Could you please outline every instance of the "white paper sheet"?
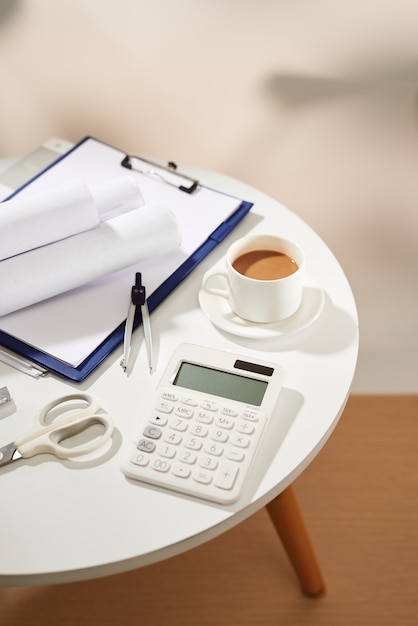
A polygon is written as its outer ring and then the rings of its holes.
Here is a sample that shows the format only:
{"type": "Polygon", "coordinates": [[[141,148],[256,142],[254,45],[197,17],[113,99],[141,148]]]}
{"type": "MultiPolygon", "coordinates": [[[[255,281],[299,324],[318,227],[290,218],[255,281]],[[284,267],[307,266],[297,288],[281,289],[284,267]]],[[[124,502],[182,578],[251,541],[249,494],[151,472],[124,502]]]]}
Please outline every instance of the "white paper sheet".
{"type": "MultiPolygon", "coordinates": [[[[94,228],[102,222],[143,206],[144,202],[137,182],[131,178],[119,178],[90,189],[83,180],[76,180],[24,197],[18,196],[0,204],[0,261],[36,248],[50,244],[94,228]]],[[[3,269],[0,263],[0,277],[3,269]]]]}
{"type": "Polygon", "coordinates": [[[134,282],[136,271],[140,271],[149,296],[197,249],[220,224],[229,218],[242,203],[239,199],[202,187],[190,195],[150,177],[122,168],[120,164],[125,153],[107,146],[91,138],[78,146],[75,150],[20,192],[22,196],[63,183],[81,175],[89,186],[99,185],[117,175],[134,176],[138,181],[146,206],[160,205],[173,211],[179,224],[182,239],[180,247],[155,259],[149,259],[53,298],[0,318],[0,329],[5,332],[72,365],[76,366],[100,344],[126,317],[130,296],[131,287],[134,282]]]}
{"type": "Polygon", "coordinates": [[[83,285],[148,258],[155,258],[178,247],[181,240],[180,231],[174,213],[166,209],[145,206],[102,223],[98,227],[12,257],[0,262],[0,317],[83,285]]]}

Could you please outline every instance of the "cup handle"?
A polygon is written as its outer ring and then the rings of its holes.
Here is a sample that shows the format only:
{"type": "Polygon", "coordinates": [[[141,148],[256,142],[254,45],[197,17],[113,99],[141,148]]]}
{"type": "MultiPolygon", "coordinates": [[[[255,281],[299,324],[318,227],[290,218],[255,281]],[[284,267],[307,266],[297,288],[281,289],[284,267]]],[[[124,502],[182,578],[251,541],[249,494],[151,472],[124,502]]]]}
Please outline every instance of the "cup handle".
{"type": "Polygon", "coordinates": [[[203,280],[202,287],[207,293],[214,295],[220,296],[229,299],[229,293],[228,278],[226,273],[222,272],[216,272],[214,273],[210,273],[204,276],[203,280]],[[220,288],[216,283],[216,278],[219,278],[225,282],[225,289],[220,288]],[[210,285],[211,282],[215,284],[210,285]]]}

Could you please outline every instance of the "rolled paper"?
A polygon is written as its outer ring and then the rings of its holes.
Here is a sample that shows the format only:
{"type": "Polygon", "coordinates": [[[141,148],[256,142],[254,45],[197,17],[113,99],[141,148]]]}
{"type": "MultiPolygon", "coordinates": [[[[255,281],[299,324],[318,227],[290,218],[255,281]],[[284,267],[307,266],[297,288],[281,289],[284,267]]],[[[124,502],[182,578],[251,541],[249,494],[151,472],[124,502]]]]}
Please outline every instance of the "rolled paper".
{"type": "Polygon", "coordinates": [[[0,261],[16,255],[63,239],[96,227],[100,222],[143,206],[143,198],[136,181],[128,177],[121,177],[91,190],[81,179],[46,191],[21,198],[17,197],[0,203],[0,261]]]}
{"type": "Polygon", "coordinates": [[[173,212],[163,207],[143,206],[102,223],[96,228],[6,259],[0,262],[0,316],[4,315],[80,286],[99,278],[135,264],[140,260],[169,252],[180,245],[181,237],[178,224],[173,212]]]}
{"type": "Polygon", "coordinates": [[[106,221],[126,212],[139,208],[145,204],[137,181],[130,177],[123,176],[112,180],[104,184],[97,186],[91,188],[91,193],[97,205],[99,217],[100,221],[106,221]]]}

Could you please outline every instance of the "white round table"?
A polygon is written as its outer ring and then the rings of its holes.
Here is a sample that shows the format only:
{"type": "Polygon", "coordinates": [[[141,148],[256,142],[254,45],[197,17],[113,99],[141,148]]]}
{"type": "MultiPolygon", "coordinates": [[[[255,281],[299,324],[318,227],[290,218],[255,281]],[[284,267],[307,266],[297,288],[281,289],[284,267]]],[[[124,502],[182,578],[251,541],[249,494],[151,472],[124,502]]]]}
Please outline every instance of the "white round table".
{"type": "Polygon", "coordinates": [[[6,444],[32,425],[35,413],[50,400],[75,390],[92,392],[115,420],[116,428],[111,448],[100,462],[69,462],[44,454],[0,469],[1,497],[0,534],[1,540],[0,583],[4,585],[26,585],[68,582],[107,575],[147,565],[189,549],[224,532],[266,505],[287,488],[321,450],[339,420],[350,390],[358,354],[358,323],[355,303],[350,286],[337,260],[315,232],[292,212],[266,195],[242,183],[212,172],[190,167],[183,169],[206,185],[254,202],[252,210],[236,228],[150,316],[157,358],[157,372],[149,376],[142,328],[134,332],[134,343],[138,353],[132,373],[127,378],[120,366],[122,345],[82,384],[70,384],[51,375],[36,380],[0,362],[0,387],[7,386],[18,410],[0,419],[0,445],[6,444]],[[126,479],[120,469],[121,461],[136,430],[141,413],[174,349],[182,342],[201,344],[279,363],[287,373],[278,405],[242,498],[232,506],[217,505],[126,479]],[[222,258],[230,242],[250,231],[275,232],[298,241],[306,252],[308,276],[324,293],[324,307],[318,319],[306,328],[264,339],[235,336],[214,326],[199,306],[198,293],[204,273],[222,258]]]}

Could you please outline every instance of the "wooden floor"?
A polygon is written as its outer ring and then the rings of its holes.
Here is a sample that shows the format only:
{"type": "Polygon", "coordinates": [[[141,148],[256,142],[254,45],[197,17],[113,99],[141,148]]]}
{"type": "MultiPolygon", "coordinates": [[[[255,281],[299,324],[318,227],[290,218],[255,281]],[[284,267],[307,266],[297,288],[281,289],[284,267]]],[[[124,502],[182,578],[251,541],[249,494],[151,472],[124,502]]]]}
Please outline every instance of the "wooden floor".
{"type": "Polygon", "coordinates": [[[232,626],[280,625],[293,626],[417,626],[418,617],[418,396],[355,396],[350,399],[340,424],[319,456],[294,484],[327,584],[327,595],[318,601],[303,596],[265,510],[213,541],[173,559],[133,572],[95,581],[47,587],[0,589],[0,623],[4,626],[181,626],[227,625],[232,626]]]}

